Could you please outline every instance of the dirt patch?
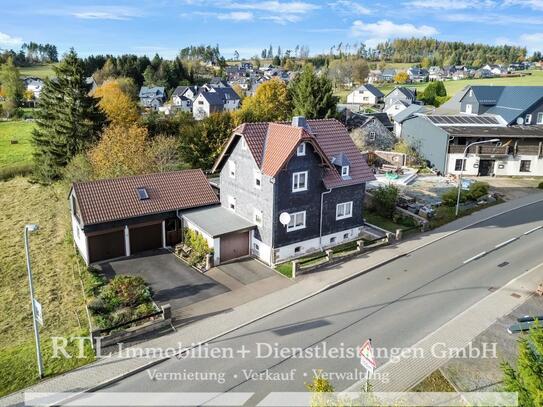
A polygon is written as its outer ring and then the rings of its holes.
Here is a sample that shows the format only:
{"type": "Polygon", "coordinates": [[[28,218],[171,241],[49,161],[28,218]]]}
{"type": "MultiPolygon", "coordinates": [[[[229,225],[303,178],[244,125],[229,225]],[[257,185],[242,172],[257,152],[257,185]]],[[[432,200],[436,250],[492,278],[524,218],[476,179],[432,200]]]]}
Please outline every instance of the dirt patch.
{"type": "Polygon", "coordinates": [[[527,315],[537,316],[543,314],[543,297],[534,296],[508,315],[499,319],[491,326],[472,341],[471,348],[480,350],[487,349],[486,357],[460,358],[451,359],[441,369],[443,375],[461,392],[482,391],[499,391],[503,377],[500,363],[505,360],[514,365],[517,355],[517,341],[520,334],[509,334],[506,329],[515,322],[517,318],[527,315]]]}

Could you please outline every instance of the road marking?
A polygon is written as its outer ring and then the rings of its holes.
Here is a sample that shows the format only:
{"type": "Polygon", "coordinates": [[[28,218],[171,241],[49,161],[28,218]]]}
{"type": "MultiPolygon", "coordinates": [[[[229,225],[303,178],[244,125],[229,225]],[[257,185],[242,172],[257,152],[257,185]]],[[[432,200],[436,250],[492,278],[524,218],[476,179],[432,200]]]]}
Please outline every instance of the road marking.
{"type": "Polygon", "coordinates": [[[466,264],[470,262],[480,258],[487,254],[487,252],[485,251],[482,252],[464,261],[463,264],[466,264]]]}
{"type": "Polygon", "coordinates": [[[518,237],[514,237],[495,246],[495,249],[498,249],[509,244],[514,241],[520,238],[518,237]]]}
{"type": "Polygon", "coordinates": [[[540,226],[536,227],[524,233],[524,235],[526,235],[531,234],[531,233],[540,229],[543,228],[543,226],[540,226]]]}

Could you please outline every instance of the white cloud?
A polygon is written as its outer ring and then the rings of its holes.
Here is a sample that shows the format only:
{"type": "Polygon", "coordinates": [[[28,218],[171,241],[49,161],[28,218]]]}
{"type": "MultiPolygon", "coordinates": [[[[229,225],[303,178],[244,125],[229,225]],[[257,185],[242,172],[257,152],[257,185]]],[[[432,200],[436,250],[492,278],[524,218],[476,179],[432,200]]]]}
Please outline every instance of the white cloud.
{"type": "Polygon", "coordinates": [[[67,14],[80,19],[103,20],[129,20],[133,18],[142,16],[141,11],[135,8],[130,7],[110,6],[94,6],[96,7],[91,7],[63,10],[51,10],[49,14],[61,14],[59,15],[67,14]]]}
{"type": "Polygon", "coordinates": [[[536,10],[543,10],[543,0],[505,0],[503,4],[505,6],[514,6],[529,7],[536,10]]]}
{"type": "Polygon", "coordinates": [[[245,12],[239,11],[238,12],[222,13],[217,14],[217,18],[221,20],[240,21],[250,21],[254,19],[253,13],[249,12],[245,12]]]}
{"type": "Polygon", "coordinates": [[[351,34],[356,37],[369,37],[368,41],[370,41],[374,44],[375,42],[392,38],[405,37],[429,37],[438,34],[437,28],[425,25],[417,26],[408,23],[402,24],[397,24],[388,20],[381,20],[375,23],[365,23],[359,19],[353,22],[351,29],[351,34]]]}
{"type": "Polygon", "coordinates": [[[333,8],[341,14],[346,15],[367,15],[371,14],[371,10],[368,8],[357,2],[348,0],[338,0],[329,4],[329,6],[333,8]]]}
{"type": "Polygon", "coordinates": [[[536,33],[527,33],[520,35],[517,39],[513,39],[506,37],[499,37],[494,41],[498,45],[511,45],[523,47],[526,47],[528,54],[530,54],[536,51],[543,51],[543,32],[538,32],[536,33]]]}
{"type": "Polygon", "coordinates": [[[426,9],[443,10],[461,10],[481,8],[488,8],[497,6],[495,0],[411,0],[405,2],[404,5],[411,7],[426,9]]]}
{"type": "Polygon", "coordinates": [[[19,37],[15,37],[5,33],[1,32],[0,33],[0,45],[9,46],[16,46],[22,44],[23,40],[19,37]]]}
{"type": "Polygon", "coordinates": [[[239,2],[225,3],[223,7],[228,8],[244,10],[255,10],[272,12],[278,14],[302,14],[320,8],[318,5],[311,3],[300,1],[283,2],[271,0],[273,1],[263,1],[243,3],[239,2]]]}
{"type": "Polygon", "coordinates": [[[521,15],[518,16],[506,14],[486,13],[482,14],[466,13],[448,13],[440,16],[439,19],[445,21],[463,23],[476,23],[480,24],[482,23],[492,25],[503,25],[505,26],[513,24],[530,25],[543,25],[543,19],[538,17],[521,15]]]}

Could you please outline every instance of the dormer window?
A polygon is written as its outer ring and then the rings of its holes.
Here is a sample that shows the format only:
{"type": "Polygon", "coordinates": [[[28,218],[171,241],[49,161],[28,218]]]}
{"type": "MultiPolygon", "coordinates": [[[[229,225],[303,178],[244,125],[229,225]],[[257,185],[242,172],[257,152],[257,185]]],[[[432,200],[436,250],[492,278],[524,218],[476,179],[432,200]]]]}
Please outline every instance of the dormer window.
{"type": "Polygon", "coordinates": [[[305,143],[301,143],[297,148],[297,156],[305,156],[305,152],[306,150],[305,145],[306,147],[305,143]]]}
{"type": "Polygon", "coordinates": [[[342,177],[346,177],[349,176],[349,166],[342,166],[341,169],[341,173],[342,177]]]}
{"type": "Polygon", "coordinates": [[[137,188],[137,192],[140,200],[145,200],[149,199],[149,196],[147,191],[146,188],[140,187],[142,188],[137,188]]]}

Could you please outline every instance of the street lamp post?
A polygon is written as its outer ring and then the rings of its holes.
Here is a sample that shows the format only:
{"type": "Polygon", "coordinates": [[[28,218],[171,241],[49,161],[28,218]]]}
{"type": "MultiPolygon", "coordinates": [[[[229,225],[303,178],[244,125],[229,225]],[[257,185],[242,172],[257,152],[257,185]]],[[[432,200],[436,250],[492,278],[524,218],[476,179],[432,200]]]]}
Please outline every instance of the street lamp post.
{"type": "Polygon", "coordinates": [[[460,172],[459,176],[458,185],[457,200],[456,207],[455,216],[458,217],[460,200],[462,185],[462,177],[465,165],[467,158],[467,153],[470,147],[481,144],[492,143],[496,143],[500,141],[499,139],[491,139],[489,140],[481,141],[472,143],[466,146],[462,158],[462,163],[460,172]]]}
{"type": "Polygon", "coordinates": [[[40,345],[40,341],[38,323],[36,314],[34,294],[32,273],[31,266],[29,250],[29,241],[28,237],[29,233],[34,232],[38,230],[38,225],[34,224],[27,224],[24,228],[24,236],[26,259],[29,283],[30,295],[32,312],[34,333],[35,335],[36,350],[38,365],[38,369],[39,377],[42,378],[43,376],[43,364],[40,345]]]}

